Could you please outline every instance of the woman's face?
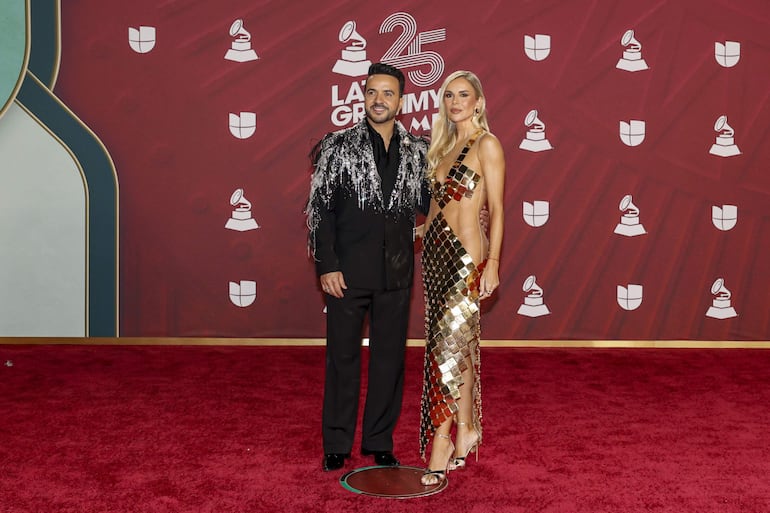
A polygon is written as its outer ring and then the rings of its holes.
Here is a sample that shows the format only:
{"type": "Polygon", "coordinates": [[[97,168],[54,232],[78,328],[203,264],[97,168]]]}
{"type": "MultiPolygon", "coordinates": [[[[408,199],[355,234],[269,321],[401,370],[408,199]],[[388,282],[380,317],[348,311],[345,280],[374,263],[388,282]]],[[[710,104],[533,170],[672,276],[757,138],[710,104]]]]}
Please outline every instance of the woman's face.
{"type": "Polygon", "coordinates": [[[450,82],[447,86],[443,97],[444,105],[448,119],[454,123],[458,123],[469,120],[474,114],[474,109],[480,106],[480,98],[477,97],[475,90],[470,82],[466,78],[459,77],[450,82]]]}

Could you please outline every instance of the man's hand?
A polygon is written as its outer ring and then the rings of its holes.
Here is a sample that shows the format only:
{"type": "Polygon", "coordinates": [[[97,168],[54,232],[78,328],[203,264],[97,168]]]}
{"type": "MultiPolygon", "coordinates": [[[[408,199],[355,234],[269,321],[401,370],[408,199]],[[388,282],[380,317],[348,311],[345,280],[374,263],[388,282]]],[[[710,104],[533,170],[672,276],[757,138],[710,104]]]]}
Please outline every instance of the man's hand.
{"type": "Polygon", "coordinates": [[[323,291],[328,294],[337,298],[342,298],[344,295],[343,290],[347,288],[342,272],[338,271],[327,273],[320,275],[320,284],[323,291]]]}

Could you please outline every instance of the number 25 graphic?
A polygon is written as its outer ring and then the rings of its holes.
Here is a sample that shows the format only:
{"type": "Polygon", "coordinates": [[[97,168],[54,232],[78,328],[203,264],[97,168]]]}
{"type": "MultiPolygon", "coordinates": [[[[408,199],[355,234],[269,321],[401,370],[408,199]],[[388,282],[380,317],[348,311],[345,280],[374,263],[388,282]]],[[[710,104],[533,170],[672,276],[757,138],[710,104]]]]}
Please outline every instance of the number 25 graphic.
{"type": "Polygon", "coordinates": [[[407,73],[412,83],[417,86],[424,87],[432,85],[440,78],[444,70],[444,60],[438,53],[431,51],[422,51],[422,45],[443,41],[447,38],[445,28],[418,33],[416,20],[409,13],[399,12],[387,17],[380,26],[379,33],[392,32],[397,27],[401,26],[404,30],[382,57],[382,62],[404,69],[426,65],[430,65],[430,70],[426,73],[421,70],[412,70],[407,73]],[[403,50],[408,51],[402,55],[403,50]]]}

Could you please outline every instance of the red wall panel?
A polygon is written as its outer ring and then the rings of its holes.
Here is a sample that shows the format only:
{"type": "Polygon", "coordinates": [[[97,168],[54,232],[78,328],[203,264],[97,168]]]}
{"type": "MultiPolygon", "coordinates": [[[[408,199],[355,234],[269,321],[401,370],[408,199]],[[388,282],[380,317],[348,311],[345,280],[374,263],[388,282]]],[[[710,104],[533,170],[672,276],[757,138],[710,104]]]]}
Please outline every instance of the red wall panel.
{"type": "MultiPolygon", "coordinates": [[[[309,185],[308,151],[352,105],[339,106],[362,79],[331,71],[346,44],[338,42],[339,29],[350,19],[367,42],[367,59],[379,61],[409,25],[380,33],[381,23],[399,10],[415,21],[417,34],[445,28],[445,39],[424,43],[413,59],[425,62],[424,52],[435,52],[444,66],[440,81],[427,85],[406,84],[416,111],[402,116],[406,127],[433,115],[436,106],[421,104],[452,70],[471,69],[481,77],[488,100],[491,127],[504,145],[507,161],[506,226],[498,296],[483,308],[484,339],[769,339],[770,298],[767,264],[770,179],[768,175],[770,118],[770,7],[762,1],[692,0],[648,2],[579,1],[496,2],[474,5],[452,0],[437,7],[405,0],[381,7],[357,2],[334,2],[311,8],[300,2],[151,2],[111,3],[84,0],[62,4],[62,66],[55,92],[99,135],[115,161],[120,183],[120,313],[122,336],[323,337],[323,302],[307,252],[303,208],[309,185]],[[228,200],[236,188],[243,188],[260,229],[241,232],[224,229],[232,209],[228,200]],[[551,314],[533,319],[518,314],[524,279],[535,274],[551,314]],[[527,130],[523,117],[537,108],[553,150],[534,153],[518,149],[527,130]],[[233,39],[227,30],[240,17],[259,60],[239,63],[223,59],[233,39]],[[647,234],[627,238],[613,233],[621,215],[618,203],[631,193],[647,234]],[[713,298],[709,290],[716,277],[723,277],[738,315],[730,320],[705,317],[713,298]],[[632,73],[615,68],[624,51],[620,39],[626,30],[633,29],[649,69],[632,73]],[[725,113],[742,154],[724,158],[708,153],[716,137],[714,121],[725,113]],[[229,134],[228,113],[256,112],[257,128],[254,136],[241,140],[229,134]],[[256,280],[257,300],[246,308],[235,306],[228,297],[228,281],[256,280]],[[155,26],[156,42],[150,53],[135,53],[128,44],[128,27],[155,26]],[[522,202],[550,202],[550,217],[544,227],[532,228],[522,220],[522,202]],[[524,35],[550,34],[552,48],[546,60],[532,61],[524,52],[524,35]],[[635,311],[622,310],[615,299],[617,285],[643,284],[643,302],[635,311]],[[718,231],[711,223],[711,206],[738,205],[738,223],[731,231],[718,231]],[[620,142],[619,122],[644,120],[647,128],[642,145],[631,147],[620,142]],[[740,41],[740,61],[732,68],[721,67],[714,58],[715,42],[740,41]]],[[[415,282],[410,337],[422,337],[422,286],[415,282]]],[[[404,70],[430,72],[430,64],[423,63],[404,70]]]]}

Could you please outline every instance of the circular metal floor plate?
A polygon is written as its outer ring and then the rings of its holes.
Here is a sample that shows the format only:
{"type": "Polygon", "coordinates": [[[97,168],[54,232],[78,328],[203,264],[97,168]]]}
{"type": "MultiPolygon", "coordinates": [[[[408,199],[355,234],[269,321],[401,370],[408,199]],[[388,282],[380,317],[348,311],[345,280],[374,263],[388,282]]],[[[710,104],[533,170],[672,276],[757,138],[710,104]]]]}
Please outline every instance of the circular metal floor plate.
{"type": "Polygon", "coordinates": [[[340,477],[340,484],[346,489],[355,493],[379,497],[399,499],[413,498],[431,495],[439,492],[446,488],[448,484],[447,478],[437,485],[427,486],[422,485],[420,479],[424,472],[423,468],[400,466],[393,467],[377,466],[359,468],[347,473],[340,477]]]}

